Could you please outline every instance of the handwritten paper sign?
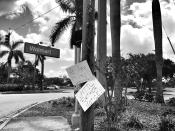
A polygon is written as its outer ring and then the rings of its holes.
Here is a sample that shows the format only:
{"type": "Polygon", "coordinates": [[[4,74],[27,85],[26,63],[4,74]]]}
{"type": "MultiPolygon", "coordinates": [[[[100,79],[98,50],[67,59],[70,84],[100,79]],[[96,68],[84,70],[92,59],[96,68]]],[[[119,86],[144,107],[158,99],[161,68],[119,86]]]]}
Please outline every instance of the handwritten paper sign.
{"type": "Polygon", "coordinates": [[[101,95],[105,92],[105,90],[102,86],[97,79],[93,79],[95,80],[88,81],[78,92],[75,96],[78,101],[85,112],[101,95]]]}
{"type": "Polygon", "coordinates": [[[67,72],[73,84],[75,85],[86,82],[87,81],[93,80],[95,77],[93,76],[88,64],[87,61],[82,61],[84,62],[81,62],[77,64],[66,69],[67,72]]]}

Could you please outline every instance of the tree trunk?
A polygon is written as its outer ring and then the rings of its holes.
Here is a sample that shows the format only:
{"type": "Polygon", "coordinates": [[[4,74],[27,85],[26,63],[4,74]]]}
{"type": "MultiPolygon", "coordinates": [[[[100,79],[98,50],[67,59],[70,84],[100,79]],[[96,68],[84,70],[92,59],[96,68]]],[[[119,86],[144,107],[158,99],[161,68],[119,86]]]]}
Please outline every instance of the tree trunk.
{"type": "MultiPolygon", "coordinates": [[[[83,35],[82,52],[82,60],[87,60],[88,63],[92,72],[94,72],[94,39],[95,29],[94,31],[95,11],[94,7],[95,5],[95,0],[83,0],[83,35]]],[[[94,105],[92,105],[85,113],[82,108],[80,112],[81,114],[80,130],[83,131],[94,131],[94,105]]]]}
{"type": "Polygon", "coordinates": [[[153,25],[154,36],[155,46],[155,58],[156,62],[157,78],[157,85],[156,83],[157,88],[156,93],[156,97],[155,101],[158,103],[164,103],[163,93],[162,82],[162,69],[163,65],[162,46],[162,25],[161,14],[160,5],[158,0],[153,0],[152,5],[152,9],[153,25]]]}
{"type": "MultiPolygon", "coordinates": [[[[106,18],[106,0],[98,0],[98,25],[97,42],[97,65],[100,69],[100,70],[104,71],[104,66],[106,59],[107,53],[106,36],[106,21],[107,23],[106,18]]],[[[102,85],[105,89],[107,85],[106,84],[106,78],[104,74],[98,70],[97,71],[97,77],[99,81],[102,85]]],[[[103,101],[103,105],[106,103],[104,103],[105,101],[105,94],[99,99],[103,101]]]]}
{"type": "Polygon", "coordinates": [[[8,71],[7,83],[9,83],[10,79],[11,66],[11,62],[8,62],[8,67],[7,71],[8,71]]]}
{"type": "Polygon", "coordinates": [[[120,28],[121,24],[120,7],[120,0],[110,0],[110,15],[111,31],[112,47],[112,60],[114,71],[114,93],[116,105],[116,116],[118,116],[120,111],[122,108],[122,88],[120,82],[120,74],[119,76],[120,70],[121,61],[120,56],[120,28]]]}
{"type": "Polygon", "coordinates": [[[41,65],[41,89],[43,92],[43,84],[44,72],[44,58],[42,58],[41,65]]]}
{"type": "Polygon", "coordinates": [[[35,85],[36,73],[36,59],[37,55],[35,55],[34,70],[33,75],[33,91],[35,89],[35,85]]]}

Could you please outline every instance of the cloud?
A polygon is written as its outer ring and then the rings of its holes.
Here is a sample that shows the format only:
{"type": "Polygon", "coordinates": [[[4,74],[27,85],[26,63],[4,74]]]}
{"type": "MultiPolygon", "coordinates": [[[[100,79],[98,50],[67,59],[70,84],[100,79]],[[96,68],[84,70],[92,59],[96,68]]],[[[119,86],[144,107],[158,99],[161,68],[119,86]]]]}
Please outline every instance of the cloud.
{"type": "MultiPolygon", "coordinates": [[[[130,1],[127,5],[128,12],[124,14],[122,14],[122,18],[121,37],[121,52],[126,56],[127,53],[146,53],[144,54],[150,53],[154,53],[153,51],[155,47],[154,46],[154,41],[152,27],[153,29],[152,22],[152,1],[149,0],[140,2],[136,2],[136,0],[130,1]]],[[[162,22],[164,25],[166,29],[168,35],[172,37],[169,38],[173,41],[175,40],[173,36],[175,35],[175,18],[173,17],[175,12],[175,9],[174,4],[166,0],[162,0],[160,1],[162,17],[162,22]]],[[[163,30],[163,56],[166,58],[174,59],[173,53],[169,43],[163,30]]]]}
{"type": "Polygon", "coordinates": [[[48,58],[44,61],[50,63],[55,63],[54,59],[50,58],[48,58]]]}
{"type": "Polygon", "coordinates": [[[0,12],[0,16],[5,16],[7,20],[8,19],[13,19],[21,15],[25,10],[24,6],[20,5],[18,0],[1,0],[0,3],[0,10],[1,8],[0,12]]]}

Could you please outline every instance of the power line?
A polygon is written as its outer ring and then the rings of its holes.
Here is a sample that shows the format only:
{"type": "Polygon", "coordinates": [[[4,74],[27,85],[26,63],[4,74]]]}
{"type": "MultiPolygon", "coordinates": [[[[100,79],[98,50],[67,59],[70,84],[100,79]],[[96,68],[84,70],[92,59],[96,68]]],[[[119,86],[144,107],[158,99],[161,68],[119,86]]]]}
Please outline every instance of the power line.
{"type": "Polygon", "coordinates": [[[170,39],[167,34],[167,33],[163,24],[162,24],[164,31],[169,42],[174,54],[175,54],[175,51],[170,39]]]}
{"type": "Polygon", "coordinates": [[[26,23],[22,25],[21,25],[14,29],[14,30],[18,30],[19,28],[23,27],[28,24],[43,16],[47,14],[53,10],[57,8],[58,8],[59,5],[55,7],[42,14],[35,18],[30,21],[29,21],[26,23]]]}

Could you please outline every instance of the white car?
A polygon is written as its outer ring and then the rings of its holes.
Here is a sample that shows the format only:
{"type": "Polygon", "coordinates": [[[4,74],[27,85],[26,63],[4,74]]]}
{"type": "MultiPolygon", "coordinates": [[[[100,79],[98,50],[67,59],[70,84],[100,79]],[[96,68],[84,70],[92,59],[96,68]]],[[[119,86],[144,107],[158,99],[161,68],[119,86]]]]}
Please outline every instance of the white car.
{"type": "Polygon", "coordinates": [[[55,90],[60,89],[60,87],[56,85],[51,85],[47,86],[47,89],[54,90],[57,89],[55,90]]]}

